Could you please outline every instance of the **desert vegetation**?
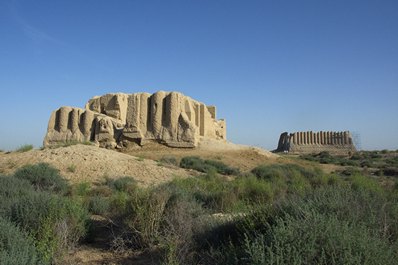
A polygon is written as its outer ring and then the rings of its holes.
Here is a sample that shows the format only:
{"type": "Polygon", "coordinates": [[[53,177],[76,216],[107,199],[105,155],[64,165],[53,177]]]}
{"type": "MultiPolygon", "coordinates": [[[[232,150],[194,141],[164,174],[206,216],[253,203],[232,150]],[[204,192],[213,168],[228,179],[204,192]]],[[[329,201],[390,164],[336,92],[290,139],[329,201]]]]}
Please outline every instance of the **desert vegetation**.
{"type": "MultiPolygon", "coordinates": [[[[105,178],[99,183],[84,182],[72,185],[65,181],[56,169],[47,164],[28,165],[19,169],[11,176],[0,176],[0,256],[1,264],[65,264],[70,249],[101,242],[101,247],[117,253],[150,255],[152,264],[363,264],[394,264],[398,257],[398,182],[394,175],[365,174],[360,164],[345,166],[345,170],[327,174],[321,168],[317,159],[325,154],[302,157],[315,162],[310,164],[293,160],[288,163],[260,165],[245,173],[218,160],[203,159],[199,157],[185,157],[180,160],[179,166],[199,171],[196,177],[176,178],[169,182],[149,187],[140,187],[133,177],[105,178]]],[[[335,163],[341,163],[342,159],[354,161],[365,159],[374,165],[393,166],[395,159],[392,152],[380,152],[381,158],[365,154],[358,154],[359,159],[327,157],[335,163]]],[[[158,162],[178,166],[177,158],[166,157],[158,162]]]]}
{"type": "Polygon", "coordinates": [[[301,158],[306,160],[318,162],[324,164],[334,164],[344,166],[348,166],[369,169],[371,173],[375,174],[379,176],[387,176],[398,177],[398,153],[395,151],[381,150],[383,151],[360,151],[348,156],[333,156],[327,152],[323,152],[316,154],[301,155],[301,158]]]}
{"type": "Polygon", "coordinates": [[[1,264],[55,264],[62,260],[68,249],[76,245],[86,232],[87,218],[87,212],[81,204],[66,195],[68,188],[66,181],[59,175],[57,170],[46,164],[24,166],[12,176],[0,176],[0,183],[0,220],[1,225],[0,256],[1,264]]]}
{"type": "Polygon", "coordinates": [[[24,144],[26,145],[23,145],[19,147],[14,151],[18,152],[26,152],[32,150],[34,148],[33,145],[29,144],[24,144]]]}

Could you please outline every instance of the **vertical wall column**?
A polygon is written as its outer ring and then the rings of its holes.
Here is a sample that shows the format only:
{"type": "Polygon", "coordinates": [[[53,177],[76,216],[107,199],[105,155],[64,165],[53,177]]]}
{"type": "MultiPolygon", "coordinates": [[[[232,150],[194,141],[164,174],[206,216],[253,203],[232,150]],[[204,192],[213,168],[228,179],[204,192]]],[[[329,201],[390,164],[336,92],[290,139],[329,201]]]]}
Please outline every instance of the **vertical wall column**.
{"type": "Polygon", "coordinates": [[[59,124],[59,131],[61,132],[65,132],[68,130],[69,120],[69,113],[70,113],[72,109],[69,107],[62,107],[57,111],[58,121],[59,122],[55,122],[59,124]]]}
{"type": "Polygon", "coordinates": [[[91,137],[91,133],[93,130],[93,122],[95,117],[94,112],[90,111],[91,110],[86,110],[82,115],[82,131],[85,138],[85,140],[89,141],[92,140],[91,137]]]}
{"type": "Polygon", "coordinates": [[[321,131],[319,132],[320,140],[320,144],[323,145],[324,144],[323,131],[321,131]]]}
{"type": "Polygon", "coordinates": [[[128,96],[127,111],[126,122],[130,128],[131,129],[134,131],[135,131],[138,129],[139,125],[139,118],[138,112],[140,108],[139,103],[140,103],[139,100],[138,95],[134,95],[134,94],[128,96]]]}
{"type": "Polygon", "coordinates": [[[161,132],[162,124],[163,104],[163,100],[166,96],[165,92],[161,91],[159,91],[152,95],[151,100],[151,109],[152,131],[156,139],[157,138],[158,138],[161,132]]]}
{"type": "Polygon", "coordinates": [[[171,135],[177,138],[178,123],[178,119],[181,111],[179,101],[179,94],[174,92],[173,92],[166,97],[166,121],[167,127],[169,127],[171,131],[171,135]]]}
{"type": "Polygon", "coordinates": [[[200,106],[200,127],[199,125],[200,131],[200,135],[203,136],[205,135],[205,107],[202,103],[200,106]]]}
{"type": "Polygon", "coordinates": [[[348,132],[346,130],[344,133],[344,143],[345,145],[349,144],[348,136],[348,132]]]}
{"type": "Polygon", "coordinates": [[[74,133],[79,129],[80,111],[78,109],[74,109],[68,114],[70,115],[69,120],[69,124],[68,126],[72,133],[74,133]]]}
{"type": "Polygon", "coordinates": [[[200,106],[199,104],[195,104],[194,106],[195,118],[195,124],[199,129],[200,125],[200,106]]]}
{"type": "Polygon", "coordinates": [[[140,108],[139,127],[142,134],[143,135],[145,135],[148,129],[148,125],[152,123],[149,121],[148,123],[148,111],[149,99],[150,95],[146,93],[142,93],[141,95],[140,93],[140,100],[139,98],[140,104],[140,108]]]}

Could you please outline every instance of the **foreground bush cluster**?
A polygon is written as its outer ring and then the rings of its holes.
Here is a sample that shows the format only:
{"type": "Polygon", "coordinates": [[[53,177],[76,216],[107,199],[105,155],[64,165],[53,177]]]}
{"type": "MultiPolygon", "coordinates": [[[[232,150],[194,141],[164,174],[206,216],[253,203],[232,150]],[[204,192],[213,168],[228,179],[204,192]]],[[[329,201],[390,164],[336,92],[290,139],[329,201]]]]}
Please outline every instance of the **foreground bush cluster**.
{"type": "Polygon", "coordinates": [[[18,170],[13,177],[0,177],[0,198],[3,202],[0,207],[0,260],[6,264],[62,264],[62,256],[68,248],[85,238],[85,242],[90,242],[103,233],[108,233],[107,247],[116,251],[136,250],[154,253],[155,264],[362,264],[393,264],[398,258],[398,185],[392,189],[385,190],[376,179],[365,176],[356,171],[346,175],[326,174],[317,168],[286,164],[261,165],[244,174],[218,161],[205,160],[195,157],[189,157],[181,160],[181,166],[196,169],[205,173],[201,176],[183,179],[177,178],[170,182],[154,187],[140,188],[131,177],[108,179],[97,185],[82,183],[70,187],[59,175],[58,171],[45,164],[29,166],[18,170]],[[94,215],[100,215],[108,220],[107,229],[100,232],[94,223],[88,224],[87,213],[94,215]]]}
{"type": "Polygon", "coordinates": [[[0,264],[54,264],[58,261],[61,261],[63,256],[68,249],[76,245],[80,238],[85,235],[86,228],[87,212],[79,203],[63,195],[68,187],[66,183],[55,169],[46,164],[39,164],[24,167],[15,172],[15,176],[0,176],[0,227],[0,264]]]}
{"type": "MultiPolygon", "coordinates": [[[[348,176],[325,174],[318,168],[306,168],[292,164],[258,166],[248,173],[229,178],[212,169],[203,175],[195,178],[179,179],[151,188],[139,188],[131,178],[126,177],[115,180],[107,180],[101,185],[91,187],[83,193],[82,200],[91,203],[90,210],[94,213],[100,213],[116,222],[120,230],[109,243],[110,247],[117,250],[127,249],[157,251],[163,264],[381,264],[392,264],[397,257],[398,209],[395,191],[385,191],[376,180],[356,173],[348,176]]],[[[189,157],[188,162],[203,164],[204,160],[189,157]]]]}

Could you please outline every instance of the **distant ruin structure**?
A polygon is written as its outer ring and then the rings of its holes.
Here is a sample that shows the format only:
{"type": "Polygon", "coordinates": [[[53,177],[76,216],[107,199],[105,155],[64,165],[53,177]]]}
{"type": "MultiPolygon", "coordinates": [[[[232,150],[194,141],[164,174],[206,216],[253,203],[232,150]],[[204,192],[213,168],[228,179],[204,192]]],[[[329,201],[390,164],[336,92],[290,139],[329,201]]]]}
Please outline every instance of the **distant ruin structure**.
{"type": "Polygon", "coordinates": [[[285,132],[281,134],[279,139],[278,146],[276,150],[278,152],[301,153],[318,153],[323,151],[327,151],[334,154],[346,154],[351,153],[356,151],[351,133],[348,131],[338,132],[328,131],[324,131],[316,132],[308,131],[306,132],[297,132],[291,133],[285,132]]]}
{"type": "Polygon", "coordinates": [[[153,94],[145,93],[123,94],[125,93],[108,94],[101,96],[97,96],[89,100],[84,109],[73,107],[62,107],[56,110],[51,114],[46,135],[44,141],[44,146],[47,147],[68,142],[84,142],[89,141],[106,148],[121,148],[136,145],[142,146],[149,141],[154,141],[172,147],[192,148],[197,146],[201,139],[208,138],[226,140],[226,123],[224,119],[216,120],[216,107],[206,105],[177,92],[169,92],[159,91],[153,94]]]}

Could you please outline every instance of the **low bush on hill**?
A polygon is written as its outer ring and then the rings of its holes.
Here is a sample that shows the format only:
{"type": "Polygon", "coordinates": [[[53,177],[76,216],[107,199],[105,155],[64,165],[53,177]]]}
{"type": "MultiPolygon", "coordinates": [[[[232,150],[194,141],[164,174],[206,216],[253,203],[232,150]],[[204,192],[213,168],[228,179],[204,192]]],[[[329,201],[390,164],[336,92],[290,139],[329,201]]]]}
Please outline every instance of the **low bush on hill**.
{"type": "Polygon", "coordinates": [[[18,152],[26,152],[32,150],[34,148],[33,145],[27,144],[25,145],[23,145],[19,147],[14,151],[18,152]]]}
{"type": "Polygon", "coordinates": [[[204,160],[199,157],[193,156],[189,156],[191,157],[185,157],[181,159],[180,166],[183,168],[193,169],[201,172],[208,173],[212,171],[225,175],[236,175],[240,174],[239,169],[230,167],[220,161],[212,160],[204,160]]]}
{"type": "Polygon", "coordinates": [[[178,166],[178,162],[176,158],[172,156],[165,156],[160,159],[159,158],[159,162],[163,164],[167,164],[171,165],[178,166]]]}
{"type": "Polygon", "coordinates": [[[41,163],[39,164],[31,165],[27,165],[17,170],[13,175],[17,178],[24,179],[28,181],[39,191],[46,191],[59,193],[61,194],[66,192],[68,187],[67,182],[60,175],[58,170],[50,165],[46,163],[41,163]]]}
{"type": "Polygon", "coordinates": [[[121,191],[125,192],[132,191],[137,188],[137,185],[135,180],[134,179],[134,178],[127,176],[123,177],[122,177],[114,179],[107,178],[105,181],[106,185],[107,185],[112,189],[116,190],[117,191],[121,191]]]}
{"type": "Polygon", "coordinates": [[[88,209],[91,213],[99,215],[104,215],[108,212],[110,208],[110,204],[109,199],[104,197],[98,196],[92,196],[94,197],[90,197],[88,201],[88,209]]]}

